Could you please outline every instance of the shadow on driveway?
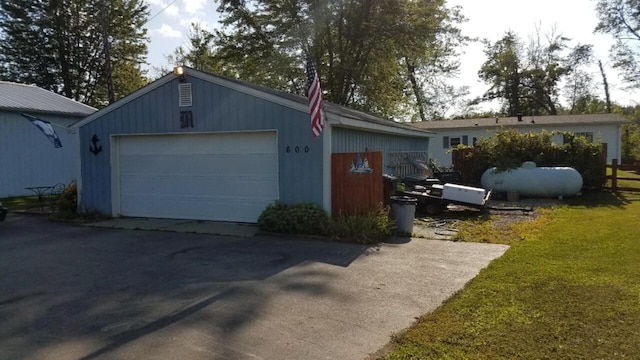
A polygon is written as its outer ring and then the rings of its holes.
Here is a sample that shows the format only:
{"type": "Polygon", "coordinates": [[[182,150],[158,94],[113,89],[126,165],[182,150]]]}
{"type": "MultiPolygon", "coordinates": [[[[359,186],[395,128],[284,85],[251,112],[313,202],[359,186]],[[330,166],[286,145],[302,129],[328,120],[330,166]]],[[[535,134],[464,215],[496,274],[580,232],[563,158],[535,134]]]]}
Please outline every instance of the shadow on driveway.
{"type": "MultiPolygon", "coordinates": [[[[11,214],[0,231],[0,317],[6,319],[0,329],[0,358],[27,358],[40,356],[37,350],[54,345],[64,339],[92,337],[97,334],[104,346],[86,355],[77,357],[72,346],[68,354],[61,348],[61,358],[76,358],[91,359],[110,352],[123,345],[173,324],[217,302],[235,296],[244,291],[244,283],[264,280],[302,262],[317,262],[346,267],[368,249],[364,246],[303,240],[280,240],[276,238],[234,238],[193,234],[84,228],[49,222],[44,216],[11,214]]],[[[328,288],[290,278],[284,290],[322,295],[328,288]]],[[[250,318],[242,315],[222,324],[226,332],[232,332],[250,318]]],[[[243,313],[259,311],[261,301],[254,301],[243,313]]],[[[319,276],[323,274],[305,274],[319,276]]]]}
{"type": "Polygon", "coordinates": [[[331,242],[264,237],[238,238],[194,234],[78,227],[47,221],[46,217],[10,214],[0,230],[0,359],[140,359],[263,359],[275,358],[334,359],[362,358],[385,344],[392,333],[408,326],[414,317],[433,309],[461,287],[492,259],[502,254],[507,247],[476,247],[456,243],[413,241],[403,244],[385,244],[375,247],[331,242]]]}

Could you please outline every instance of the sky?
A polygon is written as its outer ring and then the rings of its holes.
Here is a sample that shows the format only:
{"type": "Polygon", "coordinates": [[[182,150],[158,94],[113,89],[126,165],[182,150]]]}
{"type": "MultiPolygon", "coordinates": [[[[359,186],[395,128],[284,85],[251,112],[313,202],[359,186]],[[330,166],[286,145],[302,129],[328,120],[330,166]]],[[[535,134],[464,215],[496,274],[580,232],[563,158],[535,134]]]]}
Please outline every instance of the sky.
{"type": "Polygon", "coordinates": [[[146,25],[150,41],[148,45],[147,69],[152,77],[159,75],[153,69],[162,67],[172,69],[175,64],[168,64],[166,56],[172,53],[179,46],[187,43],[190,24],[195,23],[201,24],[206,29],[211,30],[216,29],[219,17],[217,11],[218,4],[213,0],[145,0],[149,4],[150,16],[146,25]]]}
{"type": "MultiPolygon", "coordinates": [[[[537,26],[543,34],[550,32],[555,26],[556,32],[571,39],[570,45],[583,44],[593,44],[596,57],[603,62],[611,90],[612,101],[626,105],[640,104],[640,91],[632,92],[624,89],[615,70],[611,68],[608,50],[615,40],[607,34],[594,34],[593,30],[597,24],[597,18],[595,10],[596,0],[538,0],[534,1],[516,0],[447,0],[449,7],[459,5],[468,21],[460,25],[464,34],[471,37],[486,38],[493,42],[498,41],[508,29],[514,31],[525,43],[536,31],[537,26]]],[[[213,0],[147,0],[150,6],[150,19],[147,23],[148,34],[150,39],[147,68],[150,76],[160,75],[155,69],[162,67],[169,69],[175,66],[166,60],[166,55],[171,54],[175,48],[186,43],[190,23],[198,23],[210,30],[216,29],[218,20],[217,3],[213,0]]],[[[480,96],[488,89],[488,85],[481,83],[478,78],[477,73],[485,59],[482,44],[476,43],[464,47],[461,59],[460,76],[450,81],[457,86],[470,86],[470,97],[480,96]]],[[[596,66],[592,69],[595,79],[600,80],[600,76],[596,66]]]]}

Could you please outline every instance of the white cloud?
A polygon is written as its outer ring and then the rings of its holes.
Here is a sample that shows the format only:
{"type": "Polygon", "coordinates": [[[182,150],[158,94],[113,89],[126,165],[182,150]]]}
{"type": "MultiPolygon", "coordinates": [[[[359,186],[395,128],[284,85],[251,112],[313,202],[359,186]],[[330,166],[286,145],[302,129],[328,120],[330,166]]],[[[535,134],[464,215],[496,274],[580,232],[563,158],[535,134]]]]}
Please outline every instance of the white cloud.
{"type": "Polygon", "coordinates": [[[207,0],[183,0],[185,12],[192,14],[196,14],[204,10],[207,0]]]}
{"type": "Polygon", "coordinates": [[[161,37],[170,38],[179,38],[183,35],[180,31],[175,29],[171,26],[167,24],[162,24],[161,28],[152,30],[152,32],[159,34],[161,37]]]}
{"type": "Polygon", "coordinates": [[[180,15],[180,11],[178,7],[174,4],[168,6],[164,11],[165,14],[173,17],[179,17],[180,15]]]}
{"type": "Polygon", "coordinates": [[[180,9],[176,4],[175,6],[175,1],[171,2],[171,0],[167,1],[168,0],[146,0],[150,7],[150,17],[153,18],[159,15],[166,15],[172,17],[180,17],[180,9]]]}

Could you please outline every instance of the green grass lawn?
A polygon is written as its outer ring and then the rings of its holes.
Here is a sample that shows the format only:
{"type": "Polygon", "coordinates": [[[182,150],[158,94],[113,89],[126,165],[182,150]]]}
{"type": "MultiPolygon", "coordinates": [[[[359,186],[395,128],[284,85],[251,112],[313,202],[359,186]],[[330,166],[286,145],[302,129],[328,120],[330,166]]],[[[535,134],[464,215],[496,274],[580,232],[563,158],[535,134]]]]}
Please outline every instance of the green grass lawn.
{"type": "Polygon", "coordinates": [[[22,197],[13,197],[0,199],[0,203],[2,203],[4,207],[8,208],[10,210],[23,210],[37,207],[38,205],[37,200],[37,196],[24,196],[22,197]]]}
{"type": "Polygon", "coordinates": [[[518,240],[500,241],[512,245],[505,255],[494,261],[463,289],[434,312],[423,316],[411,329],[395,337],[391,345],[393,350],[383,358],[390,359],[589,359],[639,358],[640,350],[640,225],[640,193],[626,193],[614,194],[605,192],[585,195],[551,211],[516,231],[505,232],[503,236],[518,236],[518,240]]]}

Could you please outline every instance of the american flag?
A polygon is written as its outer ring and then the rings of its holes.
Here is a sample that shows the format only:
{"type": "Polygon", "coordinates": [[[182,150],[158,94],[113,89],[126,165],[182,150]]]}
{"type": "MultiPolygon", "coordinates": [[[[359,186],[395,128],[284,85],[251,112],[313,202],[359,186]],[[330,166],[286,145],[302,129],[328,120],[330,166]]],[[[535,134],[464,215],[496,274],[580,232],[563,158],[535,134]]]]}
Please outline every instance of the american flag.
{"type": "Polygon", "coordinates": [[[317,137],[322,133],[325,123],[322,113],[322,96],[319,78],[310,57],[307,57],[306,70],[308,86],[309,110],[311,118],[311,128],[313,136],[317,137]]]}

